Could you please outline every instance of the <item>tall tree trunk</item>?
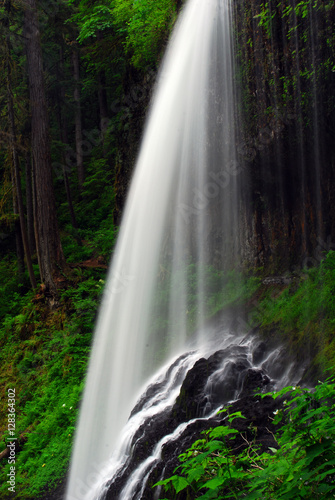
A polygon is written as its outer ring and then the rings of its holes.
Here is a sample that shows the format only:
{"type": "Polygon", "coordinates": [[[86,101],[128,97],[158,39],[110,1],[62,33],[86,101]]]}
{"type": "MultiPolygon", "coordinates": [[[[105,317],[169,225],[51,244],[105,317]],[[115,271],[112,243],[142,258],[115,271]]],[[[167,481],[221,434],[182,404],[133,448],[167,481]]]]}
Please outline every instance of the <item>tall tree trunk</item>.
{"type": "Polygon", "coordinates": [[[27,153],[25,164],[26,189],[27,227],[28,241],[31,254],[35,251],[35,246],[34,223],[33,198],[32,170],[32,166],[31,155],[27,153]]]}
{"type": "MultiPolygon", "coordinates": [[[[82,246],[82,242],[79,235],[78,226],[73,205],[72,197],[69,179],[65,166],[66,162],[64,152],[63,155],[62,161],[63,167],[63,176],[69,210],[72,225],[74,229],[75,233],[75,237],[77,242],[79,246],[82,246]]],[[[63,144],[68,145],[67,125],[65,116],[62,105],[65,101],[65,89],[63,85],[58,95],[58,118],[60,133],[60,138],[63,144]]],[[[58,71],[58,78],[61,79],[64,75],[64,52],[62,44],[60,47],[60,71],[58,71]]]]}
{"type": "MultiPolygon", "coordinates": [[[[100,121],[100,127],[102,140],[104,141],[104,136],[106,132],[107,128],[108,120],[108,108],[106,88],[106,77],[105,72],[106,71],[102,70],[98,72],[98,99],[99,103],[100,121]]],[[[100,29],[97,33],[97,39],[102,42],[103,39],[103,35],[100,29]]]]}
{"type": "Polygon", "coordinates": [[[35,222],[41,278],[47,290],[53,295],[58,295],[54,279],[59,267],[66,265],[61,244],[57,218],[52,176],[49,125],[44,84],[42,54],[38,21],[36,0],[25,0],[24,25],[30,97],[32,137],[32,150],[34,165],[35,190],[36,198],[35,222]]]}
{"type": "MultiPolygon", "coordinates": [[[[24,259],[24,251],[22,241],[21,231],[19,218],[15,218],[14,226],[15,230],[15,234],[16,250],[18,270],[19,275],[23,275],[25,270],[24,259]]],[[[14,168],[12,165],[11,172],[12,189],[13,195],[13,211],[14,215],[18,215],[18,208],[15,181],[14,168]]]]}
{"type": "Polygon", "coordinates": [[[24,251],[26,258],[26,262],[30,280],[33,290],[37,286],[32,264],[31,255],[26,228],[24,210],[19,163],[16,141],[16,133],[12,87],[12,80],[10,56],[11,45],[9,35],[6,38],[7,66],[7,104],[9,124],[10,134],[10,144],[12,156],[13,171],[14,183],[16,191],[16,197],[19,216],[21,234],[24,251]]]}
{"type": "MultiPolygon", "coordinates": [[[[37,286],[32,265],[31,256],[25,222],[23,201],[20,175],[19,162],[16,146],[16,134],[14,114],[13,100],[11,86],[10,64],[8,60],[7,71],[7,100],[10,129],[10,140],[11,144],[12,156],[16,194],[21,231],[22,241],[31,285],[33,289],[37,286]]],[[[9,43],[7,39],[7,48],[9,53],[9,43]]]]}
{"type": "Polygon", "coordinates": [[[98,74],[98,98],[99,102],[100,120],[100,127],[102,138],[103,139],[106,132],[107,125],[108,121],[108,108],[107,104],[106,85],[105,71],[100,71],[98,74]]]}
{"type": "MultiPolygon", "coordinates": [[[[7,83],[8,105],[9,122],[10,128],[10,148],[13,159],[10,172],[11,174],[12,191],[13,199],[13,212],[14,216],[19,215],[16,184],[16,177],[15,173],[14,162],[17,157],[14,132],[15,126],[13,130],[11,115],[12,114],[14,124],[14,115],[12,103],[12,95],[10,91],[11,89],[10,81],[11,69],[9,56],[10,52],[10,41],[8,37],[5,38],[5,52],[7,60],[7,83]]],[[[25,270],[24,259],[24,252],[19,218],[15,217],[14,224],[15,231],[16,249],[18,269],[19,275],[23,275],[25,270]]],[[[4,4],[5,14],[2,20],[3,26],[9,30],[9,16],[11,9],[11,1],[7,0],[4,4]]]]}
{"type": "Polygon", "coordinates": [[[83,152],[82,145],[83,147],[82,124],[81,106],[80,99],[80,66],[79,55],[78,51],[74,46],[72,53],[73,68],[73,72],[75,84],[74,92],[75,114],[75,133],[76,153],[76,157],[78,177],[79,187],[80,191],[82,190],[85,179],[85,174],[83,160],[83,152]]]}
{"type": "Polygon", "coordinates": [[[36,185],[36,179],[34,163],[33,157],[32,159],[31,165],[32,171],[32,187],[33,209],[33,221],[34,235],[36,248],[36,252],[38,261],[39,269],[43,268],[42,267],[40,260],[40,254],[41,256],[39,241],[39,237],[37,223],[37,206],[36,185]]]}

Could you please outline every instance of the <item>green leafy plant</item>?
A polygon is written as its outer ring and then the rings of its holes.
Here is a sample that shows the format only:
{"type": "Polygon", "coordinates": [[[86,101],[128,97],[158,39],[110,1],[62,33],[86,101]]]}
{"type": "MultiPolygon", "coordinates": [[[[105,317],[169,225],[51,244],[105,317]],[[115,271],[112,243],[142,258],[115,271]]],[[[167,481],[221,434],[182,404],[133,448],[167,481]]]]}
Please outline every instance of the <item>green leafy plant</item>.
{"type": "Polygon", "coordinates": [[[182,490],[187,489],[194,494],[202,493],[201,497],[197,496],[196,498],[208,499],[215,498],[231,498],[231,494],[235,498],[242,485],[243,477],[239,470],[239,465],[233,463],[229,447],[225,438],[233,439],[238,432],[229,425],[235,418],[244,418],[240,412],[236,412],[228,417],[228,425],[224,426],[220,426],[205,432],[205,438],[196,441],[185,453],[181,454],[179,458],[182,463],[180,468],[182,475],[175,475],[165,480],[158,482],[157,485],[163,485],[166,490],[174,491],[178,494],[182,490]],[[228,496],[217,496],[218,494],[222,495],[223,490],[226,490],[228,496]]]}
{"type": "Polygon", "coordinates": [[[142,68],[151,63],[156,62],[162,47],[170,32],[176,17],[176,13],[175,2],[168,0],[158,0],[154,2],[147,0],[139,2],[116,0],[115,3],[114,13],[117,27],[123,32],[127,25],[126,44],[126,49],[132,56],[132,62],[135,67],[142,68]]]}
{"type": "Polygon", "coordinates": [[[335,403],[335,383],[333,378],[323,383],[319,382],[314,390],[298,387],[287,387],[276,393],[269,394],[275,399],[286,397],[283,407],[275,412],[274,423],[281,425],[275,436],[278,447],[271,447],[268,452],[260,453],[259,448],[253,443],[249,443],[245,450],[239,454],[233,453],[231,444],[238,431],[231,427],[235,419],[243,417],[240,413],[234,413],[226,418],[226,424],[205,432],[205,438],[198,440],[184,453],[179,457],[181,464],[176,470],[177,474],[156,484],[164,487],[165,491],[170,492],[169,498],[175,499],[181,491],[186,490],[188,499],[219,499],[244,498],[250,500],[261,498],[270,500],[289,499],[314,499],[335,497],[335,403]]]}
{"type": "MultiPolygon", "coordinates": [[[[21,448],[16,457],[16,484],[18,495],[24,495],[24,499],[35,499],[48,489],[54,488],[64,477],[69,463],[77,415],[86,372],[92,337],[94,322],[100,299],[105,275],[105,269],[79,269],[79,274],[72,270],[68,287],[60,292],[58,308],[52,311],[44,302],[43,298],[29,293],[19,298],[20,313],[6,316],[0,327],[1,360],[3,371],[0,381],[2,387],[16,387],[16,434],[21,448]]],[[[2,398],[0,405],[2,451],[6,446],[6,434],[7,414],[6,399],[2,398]]],[[[0,491],[1,498],[10,498],[6,482],[10,464],[4,463],[0,475],[1,482],[0,491]]]]}
{"type": "Polygon", "coordinates": [[[299,275],[293,276],[290,285],[277,291],[273,289],[265,290],[263,294],[259,299],[253,320],[253,324],[260,324],[262,331],[266,336],[275,324],[283,339],[289,340],[292,349],[297,349],[308,342],[311,349],[318,351],[316,362],[325,369],[332,367],[335,359],[335,344],[333,332],[334,328],[335,296],[335,252],[331,250],[323,259],[319,266],[303,270],[299,275]]]}

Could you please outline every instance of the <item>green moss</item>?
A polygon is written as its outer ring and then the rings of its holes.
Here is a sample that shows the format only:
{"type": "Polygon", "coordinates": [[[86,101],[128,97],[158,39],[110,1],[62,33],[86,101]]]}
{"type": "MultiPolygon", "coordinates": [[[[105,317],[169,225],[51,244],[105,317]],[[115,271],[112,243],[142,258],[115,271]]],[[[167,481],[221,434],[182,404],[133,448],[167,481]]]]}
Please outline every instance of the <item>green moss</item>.
{"type": "Polygon", "coordinates": [[[273,332],[274,327],[282,339],[291,345],[292,350],[302,349],[310,352],[312,362],[320,366],[323,370],[335,365],[335,350],[334,346],[335,332],[335,251],[330,251],[318,267],[304,270],[300,276],[296,276],[287,287],[271,287],[263,290],[257,301],[257,306],[254,311],[253,320],[254,324],[260,324],[264,335],[269,336],[269,332],[273,332]]]}
{"type": "MultiPolygon", "coordinates": [[[[7,315],[0,328],[0,340],[1,348],[0,359],[2,368],[0,379],[1,394],[0,413],[2,443],[5,450],[8,435],[7,426],[7,389],[15,387],[16,393],[16,423],[15,435],[18,439],[21,448],[16,457],[16,491],[21,498],[34,499],[47,488],[52,489],[63,478],[69,463],[81,393],[84,383],[92,336],[94,321],[102,290],[100,282],[104,275],[95,271],[83,270],[79,279],[74,272],[67,286],[72,285],[61,294],[59,309],[53,311],[44,303],[44,299],[36,295],[32,304],[30,294],[21,298],[24,305],[21,314],[11,317],[7,315]]],[[[0,474],[1,483],[0,496],[5,499],[8,495],[6,476],[9,470],[9,464],[5,464],[0,474]]]]}

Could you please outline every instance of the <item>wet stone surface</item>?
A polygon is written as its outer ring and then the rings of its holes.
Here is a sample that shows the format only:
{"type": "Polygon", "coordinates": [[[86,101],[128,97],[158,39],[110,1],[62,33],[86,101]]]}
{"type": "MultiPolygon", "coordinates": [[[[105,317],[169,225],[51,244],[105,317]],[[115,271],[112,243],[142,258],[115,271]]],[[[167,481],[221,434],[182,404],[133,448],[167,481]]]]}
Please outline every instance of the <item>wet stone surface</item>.
{"type": "MultiPolygon", "coordinates": [[[[188,372],[181,386],[180,392],[173,406],[160,413],[153,416],[138,429],[134,436],[131,456],[120,474],[111,481],[106,500],[117,500],[132,474],[153,452],[158,442],[166,436],[172,433],[185,422],[190,422],[176,438],[166,442],[161,448],[161,457],[149,465],[133,492],[132,497],[126,500],[155,500],[155,493],[151,486],[159,480],[171,476],[179,463],[178,456],[188,448],[198,438],[203,431],[224,423],[225,414],[217,414],[215,410],[229,405],[229,413],[240,411],[246,419],[235,419],[233,426],[245,437],[237,436],[233,443],[233,452],[238,453],[246,447],[249,440],[257,443],[265,450],[276,445],[272,434],[275,430],[272,421],[274,412],[279,405],[269,396],[262,398],[253,394],[257,391],[271,391],[272,385],[270,378],[263,370],[252,367],[243,346],[234,346],[233,351],[228,349],[217,351],[207,359],[201,357],[188,372]],[[238,400],[228,404],[237,393],[238,400]],[[215,414],[209,419],[211,413],[215,414]],[[143,490],[144,480],[146,484],[143,490]]],[[[259,361],[265,356],[266,346],[260,344],[253,354],[259,361]]],[[[143,399],[136,407],[139,411],[145,403],[143,399]]],[[[148,398],[154,389],[148,388],[148,398]]]]}

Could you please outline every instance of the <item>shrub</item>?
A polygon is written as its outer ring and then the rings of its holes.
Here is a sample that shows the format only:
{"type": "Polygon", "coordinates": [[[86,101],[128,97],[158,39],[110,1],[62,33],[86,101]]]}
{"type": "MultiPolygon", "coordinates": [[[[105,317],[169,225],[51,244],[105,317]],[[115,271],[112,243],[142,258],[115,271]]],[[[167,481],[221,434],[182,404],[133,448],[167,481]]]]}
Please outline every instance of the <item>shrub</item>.
{"type": "Polygon", "coordinates": [[[274,422],[282,424],[275,437],[279,448],[271,448],[268,452],[260,453],[258,447],[251,443],[249,447],[240,454],[235,457],[226,441],[226,437],[233,439],[237,431],[230,427],[231,422],[242,414],[234,414],[229,416],[227,425],[218,427],[205,432],[205,438],[197,441],[183,454],[179,457],[181,464],[175,472],[180,472],[167,479],[159,482],[154,486],[161,485],[173,495],[168,498],[175,498],[181,490],[188,490],[188,499],[195,498],[204,500],[219,499],[244,498],[250,500],[261,498],[270,500],[289,499],[304,499],[335,498],[335,383],[333,378],[323,383],[319,382],[314,390],[297,387],[287,387],[276,393],[271,393],[273,398],[286,397],[283,409],[276,411],[274,422]]]}

